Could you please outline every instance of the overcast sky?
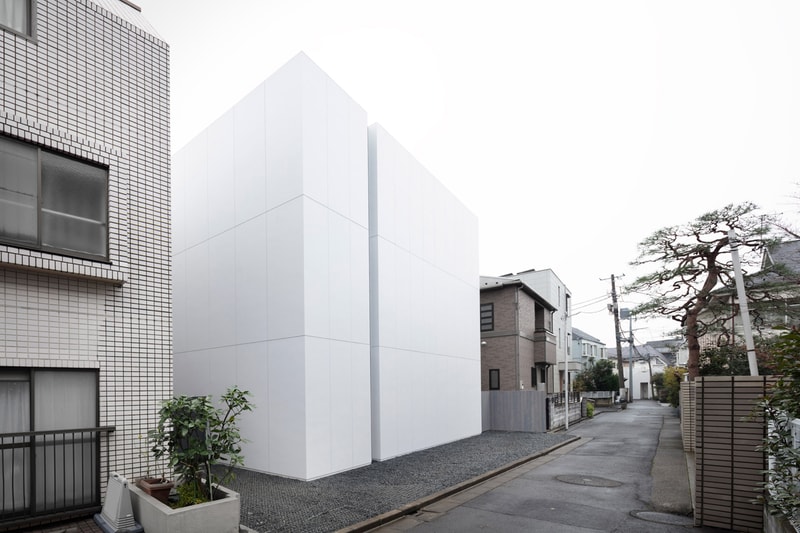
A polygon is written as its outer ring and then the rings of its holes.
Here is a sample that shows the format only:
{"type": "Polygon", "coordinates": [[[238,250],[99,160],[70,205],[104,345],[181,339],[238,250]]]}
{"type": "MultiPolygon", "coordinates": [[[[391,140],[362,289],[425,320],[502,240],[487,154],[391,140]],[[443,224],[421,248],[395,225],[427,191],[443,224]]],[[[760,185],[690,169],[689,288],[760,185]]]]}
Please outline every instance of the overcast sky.
{"type": "MultiPolygon", "coordinates": [[[[637,243],[660,227],[686,222],[707,211],[749,200],[792,221],[798,219],[800,183],[800,3],[795,0],[583,1],[289,0],[283,1],[133,0],[171,47],[172,151],[176,151],[301,50],[306,53],[367,111],[370,123],[379,122],[480,219],[480,274],[497,275],[529,269],[552,269],[573,293],[573,325],[614,346],[613,320],[605,309],[610,300],[610,274],[623,275],[620,285],[635,275],[627,264],[637,256],[637,243]]],[[[672,324],[634,322],[636,341],[661,339],[672,324]]]]}

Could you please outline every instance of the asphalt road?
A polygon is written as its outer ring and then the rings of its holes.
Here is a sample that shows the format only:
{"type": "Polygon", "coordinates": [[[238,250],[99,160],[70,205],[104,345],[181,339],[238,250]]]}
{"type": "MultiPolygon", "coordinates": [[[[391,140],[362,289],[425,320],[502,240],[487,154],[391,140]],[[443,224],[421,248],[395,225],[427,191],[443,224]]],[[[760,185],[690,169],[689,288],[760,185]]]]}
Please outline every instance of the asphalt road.
{"type": "Polygon", "coordinates": [[[375,529],[383,533],[403,531],[448,533],[482,531],[561,533],[602,532],[673,532],[677,531],[718,532],[723,530],[693,527],[689,477],[684,454],[681,449],[679,423],[675,410],[653,401],[638,401],[629,405],[627,409],[607,412],[573,426],[568,433],[580,439],[468,490],[422,508],[419,512],[375,529]]]}

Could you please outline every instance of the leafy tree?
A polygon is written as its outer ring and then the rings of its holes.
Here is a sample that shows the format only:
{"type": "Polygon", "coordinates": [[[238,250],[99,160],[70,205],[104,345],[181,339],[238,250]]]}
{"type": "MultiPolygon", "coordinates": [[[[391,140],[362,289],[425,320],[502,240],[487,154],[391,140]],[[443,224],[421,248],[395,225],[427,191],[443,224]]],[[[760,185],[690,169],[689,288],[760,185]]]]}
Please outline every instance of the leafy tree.
{"type": "Polygon", "coordinates": [[[678,367],[667,367],[664,372],[663,383],[665,391],[665,400],[673,407],[677,407],[680,403],[680,387],[683,380],[683,376],[687,373],[686,369],[678,367]]]}
{"type": "Polygon", "coordinates": [[[645,294],[650,300],[634,308],[633,313],[642,317],[665,316],[679,322],[689,349],[688,367],[689,379],[693,380],[699,373],[700,349],[699,339],[714,325],[730,319],[735,311],[715,297],[715,289],[735,287],[734,275],[728,231],[732,229],[737,231],[743,270],[753,263],[754,252],[773,242],[766,238],[771,228],[772,218],[755,214],[757,207],[750,202],[737,205],[732,205],[707,213],[688,223],[660,229],[639,243],[639,257],[630,264],[634,266],[656,266],[655,270],[636,279],[624,289],[629,293],[645,294]],[[702,311],[713,311],[708,317],[701,319],[702,311]]]}
{"type": "MultiPolygon", "coordinates": [[[[705,376],[750,375],[747,351],[744,346],[725,345],[717,347],[704,349],[701,353],[699,364],[699,375],[705,376]]],[[[764,348],[768,347],[768,343],[763,346],[757,347],[756,354],[759,375],[767,375],[774,371],[766,359],[764,348]]]]}
{"type": "Polygon", "coordinates": [[[770,458],[767,480],[765,484],[766,495],[760,499],[767,502],[769,511],[774,514],[781,513],[791,520],[800,521],[800,456],[800,450],[794,448],[791,426],[793,419],[800,418],[800,331],[793,329],[782,334],[772,348],[773,364],[779,378],[770,395],[761,404],[770,423],[770,430],[761,447],[770,458]]]}
{"type": "Polygon", "coordinates": [[[575,381],[576,390],[595,391],[614,391],[618,390],[618,376],[614,373],[615,369],[615,364],[610,360],[604,359],[600,359],[578,374],[575,381]]]}
{"type": "Polygon", "coordinates": [[[652,375],[652,379],[651,384],[659,401],[666,401],[666,392],[664,388],[664,372],[657,372],[652,375]]]}

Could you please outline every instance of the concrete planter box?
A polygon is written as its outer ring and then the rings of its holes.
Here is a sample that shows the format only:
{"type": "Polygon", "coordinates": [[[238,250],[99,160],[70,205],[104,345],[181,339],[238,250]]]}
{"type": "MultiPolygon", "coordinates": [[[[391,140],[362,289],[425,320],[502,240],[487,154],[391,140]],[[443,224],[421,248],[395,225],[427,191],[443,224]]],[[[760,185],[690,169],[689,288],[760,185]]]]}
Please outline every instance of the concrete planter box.
{"type": "Polygon", "coordinates": [[[217,487],[216,496],[220,498],[210,502],[174,509],[154,498],[135,486],[129,485],[132,506],[135,519],[144,529],[146,533],[168,532],[173,533],[238,533],[240,521],[240,497],[238,493],[223,487],[217,487]]]}

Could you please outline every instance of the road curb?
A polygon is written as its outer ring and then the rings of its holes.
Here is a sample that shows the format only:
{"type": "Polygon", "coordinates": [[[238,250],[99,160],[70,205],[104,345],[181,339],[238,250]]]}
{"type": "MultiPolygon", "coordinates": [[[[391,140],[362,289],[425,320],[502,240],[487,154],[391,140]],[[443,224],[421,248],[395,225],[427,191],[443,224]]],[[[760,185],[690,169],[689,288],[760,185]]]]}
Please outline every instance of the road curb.
{"type": "Polygon", "coordinates": [[[361,533],[386,524],[407,515],[412,514],[429,505],[452,495],[465,490],[503,473],[543,456],[574,442],[580,440],[580,436],[574,436],[565,441],[480,475],[414,501],[399,508],[381,514],[371,518],[336,531],[336,533],[361,533]]]}

